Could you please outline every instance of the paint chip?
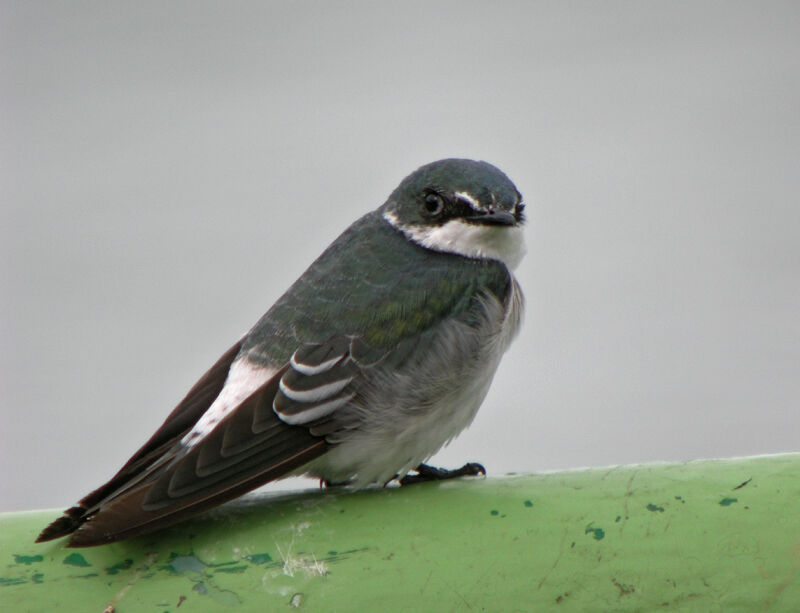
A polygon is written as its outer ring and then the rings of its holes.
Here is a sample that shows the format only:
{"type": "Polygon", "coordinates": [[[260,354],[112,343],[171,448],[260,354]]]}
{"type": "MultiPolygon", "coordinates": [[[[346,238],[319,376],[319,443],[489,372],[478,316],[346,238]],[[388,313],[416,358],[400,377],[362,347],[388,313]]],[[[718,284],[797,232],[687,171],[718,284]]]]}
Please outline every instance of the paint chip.
{"type": "Polygon", "coordinates": [[[254,554],[247,556],[243,557],[254,564],[265,564],[272,561],[272,556],[268,553],[260,553],[254,554]]]}
{"type": "Polygon", "coordinates": [[[105,571],[107,574],[112,575],[118,574],[120,571],[130,569],[133,563],[132,559],[128,558],[118,563],[106,568],[105,571]]]}
{"type": "Polygon", "coordinates": [[[84,556],[78,553],[72,553],[65,558],[62,563],[73,566],[82,567],[88,567],[92,565],[86,560],[84,556]]]}

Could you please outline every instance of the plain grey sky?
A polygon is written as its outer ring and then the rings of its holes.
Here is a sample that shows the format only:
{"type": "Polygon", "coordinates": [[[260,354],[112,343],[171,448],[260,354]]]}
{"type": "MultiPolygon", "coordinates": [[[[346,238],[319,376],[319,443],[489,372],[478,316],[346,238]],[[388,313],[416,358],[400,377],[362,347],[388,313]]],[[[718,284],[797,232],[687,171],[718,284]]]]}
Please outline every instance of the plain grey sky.
{"type": "Polygon", "coordinates": [[[433,459],[444,466],[479,460],[493,473],[799,450],[800,424],[800,9],[795,2],[225,2],[5,2],[0,7],[0,172],[2,208],[0,510],[67,506],[112,475],[157,426],[203,371],[255,321],[338,233],[366,211],[380,205],[401,178],[422,164],[449,155],[485,159],[505,169],[529,202],[528,255],[517,273],[528,300],[526,322],[472,428],[433,459]]]}

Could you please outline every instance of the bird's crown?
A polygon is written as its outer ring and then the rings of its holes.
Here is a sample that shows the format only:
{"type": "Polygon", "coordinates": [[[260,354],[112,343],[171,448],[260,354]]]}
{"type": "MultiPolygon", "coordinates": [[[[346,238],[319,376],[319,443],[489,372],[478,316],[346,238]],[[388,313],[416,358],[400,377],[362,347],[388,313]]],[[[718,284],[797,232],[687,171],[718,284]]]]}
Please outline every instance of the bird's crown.
{"type": "Polygon", "coordinates": [[[422,166],[405,178],[393,192],[381,209],[385,217],[393,219],[398,226],[441,226],[454,219],[476,224],[501,225],[520,225],[523,221],[521,195],[509,178],[500,170],[487,162],[464,159],[444,159],[422,166]]]}

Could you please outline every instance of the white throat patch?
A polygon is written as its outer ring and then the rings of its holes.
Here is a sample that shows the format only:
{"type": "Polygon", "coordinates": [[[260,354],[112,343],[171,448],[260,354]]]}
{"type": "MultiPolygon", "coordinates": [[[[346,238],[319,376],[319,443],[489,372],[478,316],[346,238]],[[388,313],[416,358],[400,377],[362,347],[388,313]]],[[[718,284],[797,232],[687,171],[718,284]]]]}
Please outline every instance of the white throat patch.
{"type": "Polygon", "coordinates": [[[459,219],[452,219],[440,226],[426,227],[415,225],[402,225],[394,213],[387,211],[382,215],[386,221],[416,243],[431,250],[456,254],[471,258],[500,260],[511,270],[515,269],[520,262],[526,251],[523,232],[520,227],[472,224],[459,219]]]}

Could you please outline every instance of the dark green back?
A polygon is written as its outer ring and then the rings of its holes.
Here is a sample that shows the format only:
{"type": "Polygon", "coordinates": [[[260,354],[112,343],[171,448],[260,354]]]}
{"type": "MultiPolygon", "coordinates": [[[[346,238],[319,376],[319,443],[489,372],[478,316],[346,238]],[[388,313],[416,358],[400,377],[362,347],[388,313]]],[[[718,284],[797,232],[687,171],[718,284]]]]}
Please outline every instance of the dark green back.
{"type": "Polygon", "coordinates": [[[246,338],[242,350],[253,360],[281,367],[301,343],[321,343],[337,336],[355,336],[374,349],[388,349],[403,340],[423,332],[446,317],[477,318],[478,297],[487,292],[504,301],[510,286],[510,276],[504,264],[491,260],[473,259],[427,250],[413,243],[386,222],[375,210],[366,215],[349,227],[305,272],[259,321],[246,338]]]}

